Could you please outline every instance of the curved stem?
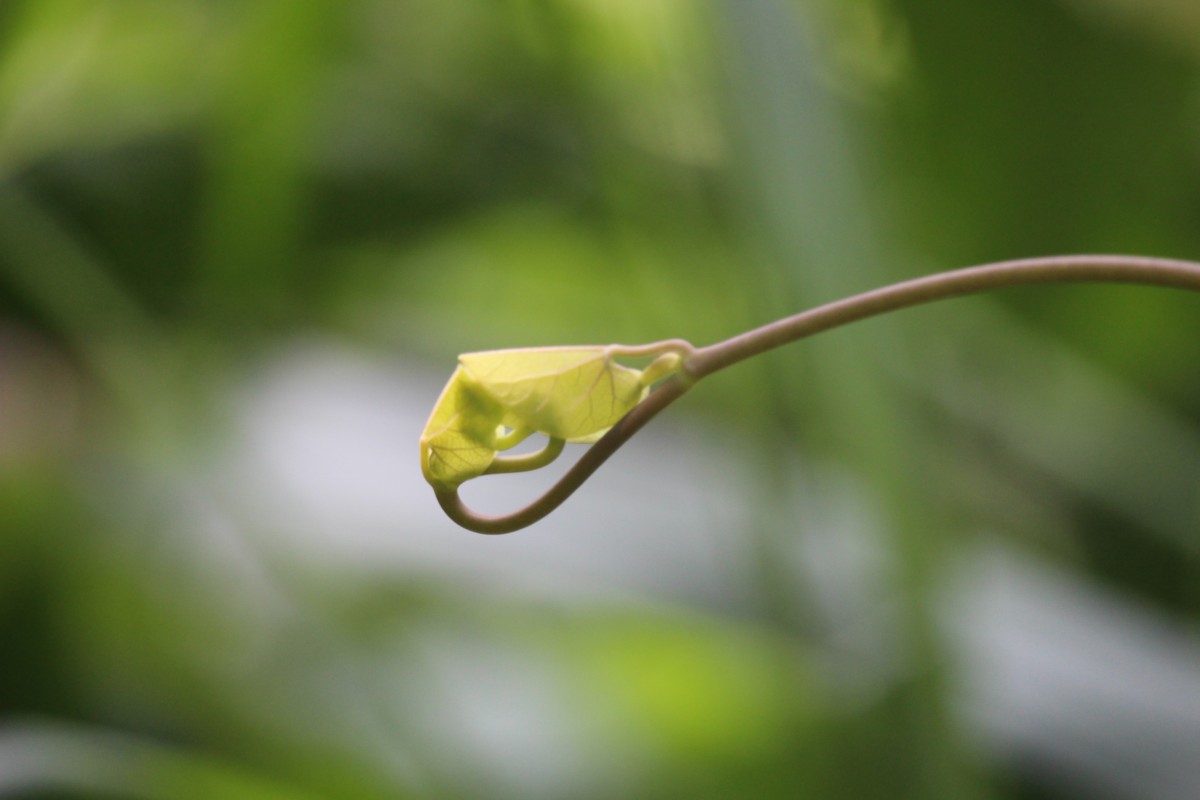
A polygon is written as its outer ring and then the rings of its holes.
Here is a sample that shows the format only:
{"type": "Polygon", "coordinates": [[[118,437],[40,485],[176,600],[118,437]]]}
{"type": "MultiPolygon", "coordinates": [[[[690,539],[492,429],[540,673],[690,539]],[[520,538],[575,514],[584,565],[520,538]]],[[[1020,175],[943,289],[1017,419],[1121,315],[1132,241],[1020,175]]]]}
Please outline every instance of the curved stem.
{"type": "Polygon", "coordinates": [[[528,471],[540,468],[553,462],[563,451],[565,440],[551,437],[543,448],[532,453],[521,455],[496,457],[484,472],[485,475],[528,471]]]}
{"type": "Polygon", "coordinates": [[[545,493],[527,506],[511,514],[496,516],[480,514],[472,511],[464,505],[456,490],[434,490],[439,503],[449,517],[464,528],[483,534],[504,534],[526,527],[540,520],[560,505],[626,441],[660,411],[687,391],[693,383],[679,374],[665,381],[612,427],[603,437],[590,447],[570,469],[545,493]]]}
{"type": "Polygon", "coordinates": [[[1200,263],[1146,257],[1103,255],[1077,255],[1026,259],[994,263],[931,275],[873,290],[796,314],[715,344],[694,350],[683,340],[675,340],[685,354],[681,373],[663,382],[604,435],[547,492],[527,506],[511,514],[496,516],[477,514],[463,504],[456,491],[437,490],[438,502],[451,519],[469,530],[489,534],[509,533],[537,522],[559,506],[629,438],[700,379],[753,356],[812,335],[870,317],[926,303],[1011,286],[1069,282],[1124,283],[1177,288],[1200,292],[1200,263]]]}
{"type": "Polygon", "coordinates": [[[853,322],[915,305],[1012,286],[1070,282],[1142,284],[1200,291],[1200,264],[1178,260],[1131,256],[1097,255],[1072,255],[1005,261],[930,275],[873,290],[796,314],[699,350],[685,361],[685,368],[696,380],[738,362],[788,343],[853,322]]]}

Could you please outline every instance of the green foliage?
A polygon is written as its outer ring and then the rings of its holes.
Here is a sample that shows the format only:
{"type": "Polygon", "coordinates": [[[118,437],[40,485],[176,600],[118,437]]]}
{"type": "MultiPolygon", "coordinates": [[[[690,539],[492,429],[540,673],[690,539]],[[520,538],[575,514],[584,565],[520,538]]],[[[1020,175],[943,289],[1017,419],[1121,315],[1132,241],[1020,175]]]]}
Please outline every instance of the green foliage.
{"type": "MultiPolygon", "coordinates": [[[[497,453],[513,447],[535,432],[554,440],[576,443],[593,443],[644,398],[651,384],[669,375],[679,364],[679,356],[667,352],[643,371],[622,365],[615,360],[623,354],[651,355],[655,350],[609,346],[511,349],[464,354],[438,400],[420,440],[422,472],[429,483],[439,489],[451,489],[492,469],[497,453]]],[[[524,468],[540,467],[546,461],[535,461],[524,468]]]]}

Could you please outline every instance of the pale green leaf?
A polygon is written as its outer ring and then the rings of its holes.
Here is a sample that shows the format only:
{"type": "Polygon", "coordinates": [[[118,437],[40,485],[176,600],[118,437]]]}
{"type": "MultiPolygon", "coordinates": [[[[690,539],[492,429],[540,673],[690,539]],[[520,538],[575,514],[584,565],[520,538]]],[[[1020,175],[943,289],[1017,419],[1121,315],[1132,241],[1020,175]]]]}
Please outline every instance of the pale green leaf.
{"type": "Polygon", "coordinates": [[[436,487],[454,488],[465,481],[482,474],[489,467],[496,455],[497,430],[503,416],[503,409],[485,393],[478,390],[459,367],[454,372],[438,400],[420,440],[422,472],[427,481],[436,487]]]}
{"type": "Polygon", "coordinates": [[[641,371],[620,365],[614,361],[614,347],[598,347],[501,350],[460,355],[461,367],[478,386],[505,409],[505,425],[528,428],[554,438],[575,442],[590,442],[598,438],[638,403],[646,393],[641,371]]]}
{"type": "Polygon", "coordinates": [[[460,363],[439,398],[420,441],[422,470],[426,480],[436,488],[454,490],[462,483],[487,472],[509,472],[535,468],[551,461],[561,450],[562,441],[589,443],[597,440],[644,398],[651,384],[677,370],[680,355],[657,345],[633,347],[609,346],[500,350],[460,355],[460,363]],[[497,459],[498,452],[512,447],[534,432],[547,436],[551,443],[539,455],[497,459]],[[634,357],[659,356],[645,371],[622,366],[613,359],[620,355],[634,357]]]}

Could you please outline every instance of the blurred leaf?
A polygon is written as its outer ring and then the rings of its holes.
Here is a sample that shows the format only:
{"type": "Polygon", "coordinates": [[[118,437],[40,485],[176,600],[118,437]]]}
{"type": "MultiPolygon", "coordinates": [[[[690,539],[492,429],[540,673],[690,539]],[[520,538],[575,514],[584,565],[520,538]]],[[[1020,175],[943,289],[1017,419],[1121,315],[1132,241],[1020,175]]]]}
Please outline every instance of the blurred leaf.
{"type": "Polygon", "coordinates": [[[1194,56],[1200,52],[1200,6],[1190,0],[1061,0],[1065,5],[1077,9],[1081,16],[1103,20],[1117,27],[1140,33],[1178,48],[1194,56]]]}
{"type": "Polygon", "coordinates": [[[74,797],[133,797],[160,800],[193,800],[217,796],[225,800],[315,800],[322,795],[245,769],[238,764],[183,748],[175,748],[104,729],[42,722],[11,724],[0,728],[0,760],[7,768],[0,771],[0,795],[74,797]]]}
{"type": "Polygon", "coordinates": [[[0,55],[0,171],[8,171],[65,148],[94,148],[141,136],[151,130],[161,130],[190,116],[202,105],[203,93],[196,90],[205,76],[203,51],[204,17],[193,1],[131,0],[114,3],[85,0],[39,0],[35,2],[9,2],[4,10],[4,46],[0,55]]]}

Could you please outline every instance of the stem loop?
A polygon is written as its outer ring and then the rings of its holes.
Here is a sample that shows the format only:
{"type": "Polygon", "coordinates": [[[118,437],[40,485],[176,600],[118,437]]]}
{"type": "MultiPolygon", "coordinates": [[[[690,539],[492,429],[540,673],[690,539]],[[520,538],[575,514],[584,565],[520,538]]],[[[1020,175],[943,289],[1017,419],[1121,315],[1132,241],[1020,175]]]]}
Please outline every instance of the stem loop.
{"type": "MultiPolygon", "coordinates": [[[[683,358],[683,370],[661,384],[610,429],[543,495],[517,512],[499,516],[480,515],[465,506],[455,490],[435,490],[440,505],[452,520],[471,531],[488,534],[509,533],[537,522],[559,506],[629,438],[700,379],[753,356],[824,331],[899,309],[1005,287],[1053,283],[1121,283],[1174,288],[1200,292],[1200,263],[1149,257],[1109,255],[1071,255],[1004,261],[930,275],[883,287],[808,310],[697,350],[681,339],[669,342],[683,358]]],[[[625,348],[625,355],[641,355],[646,348],[625,348]]],[[[535,456],[544,456],[553,443],[535,456]]]]}

